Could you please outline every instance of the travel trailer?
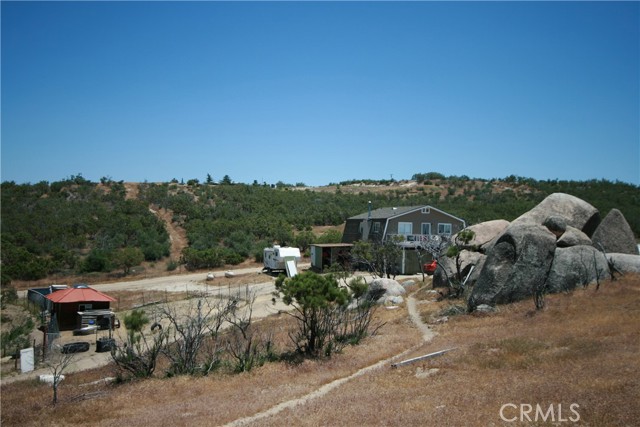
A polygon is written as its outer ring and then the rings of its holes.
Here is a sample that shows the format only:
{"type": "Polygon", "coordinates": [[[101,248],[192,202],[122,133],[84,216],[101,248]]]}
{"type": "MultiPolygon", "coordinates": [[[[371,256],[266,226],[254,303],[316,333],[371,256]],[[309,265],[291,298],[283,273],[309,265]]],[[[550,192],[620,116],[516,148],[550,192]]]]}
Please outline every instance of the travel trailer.
{"type": "Polygon", "coordinates": [[[297,263],[301,258],[301,254],[299,248],[291,247],[281,247],[278,245],[274,245],[273,247],[264,249],[263,256],[264,270],[269,272],[280,271],[286,272],[289,277],[297,276],[297,263]]]}

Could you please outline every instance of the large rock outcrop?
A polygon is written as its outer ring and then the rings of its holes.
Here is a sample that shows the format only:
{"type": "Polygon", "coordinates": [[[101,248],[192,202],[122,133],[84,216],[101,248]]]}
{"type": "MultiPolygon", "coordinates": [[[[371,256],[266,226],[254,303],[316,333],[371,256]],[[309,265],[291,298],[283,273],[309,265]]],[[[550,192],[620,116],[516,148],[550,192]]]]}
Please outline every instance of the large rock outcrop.
{"type": "Polygon", "coordinates": [[[578,286],[582,286],[590,284],[598,279],[605,280],[610,278],[609,270],[607,260],[603,253],[591,246],[581,245],[564,248],[557,248],[554,257],[547,279],[546,285],[548,292],[560,292],[573,289],[578,286]]]}
{"type": "Polygon", "coordinates": [[[553,193],[532,209],[510,223],[504,220],[490,221],[469,227],[475,234],[474,239],[461,249],[461,277],[456,277],[457,272],[455,259],[441,257],[438,261],[439,267],[434,274],[433,287],[446,287],[448,277],[460,282],[468,276],[467,288],[472,287],[467,303],[471,312],[482,304],[493,305],[513,302],[532,296],[537,289],[545,288],[547,292],[561,292],[599,280],[611,279],[611,265],[617,273],[640,273],[640,257],[634,234],[621,212],[614,208],[600,224],[600,214],[596,208],[577,197],[561,193],[553,193]],[[469,275],[472,266],[476,267],[469,275]]]}
{"type": "Polygon", "coordinates": [[[513,221],[511,225],[522,224],[544,224],[549,218],[556,217],[555,220],[562,217],[566,222],[566,226],[572,226],[582,231],[588,236],[592,235],[600,221],[599,211],[594,207],[585,201],[569,194],[561,193],[553,193],[547,197],[535,207],[513,221]]]}
{"type": "Polygon", "coordinates": [[[563,248],[582,245],[591,245],[592,241],[585,233],[578,229],[570,226],[567,226],[564,233],[558,238],[557,242],[557,246],[563,248]]]}
{"type": "Polygon", "coordinates": [[[468,244],[468,246],[477,248],[481,252],[485,252],[502,234],[510,224],[510,222],[505,220],[492,220],[473,225],[466,228],[474,233],[474,237],[468,244]]]}
{"type": "MultiPolygon", "coordinates": [[[[466,286],[473,286],[477,280],[485,262],[486,255],[475,251],[463,250],[460,254],[460,265],[461,281],[468,277],[466,286]],[[473,266],[473,271],[470,270],[473,266]],[[469,276],[469,272],[472,274],[469,276]]],[[[434,273],[432,284],[434,288],[448,286],[448,279],[456,280],[457,270],[455,258],[441,257],[438,261],[439,266],[434,273]]]]}
{"type": "Polygon", "coordinates": [[[616,253],[610,253],[612,254],[607,254],[607,258],[613,265],[616,270],[621,273],[636,273],[640,274],[640,256],[636,255],[616,253]]]}
{"type": "Polygon", "coordinates": [[[370,283],[368,292],[367,299],[377,298],[377,302],[383,303],[387,297],[394,297],[403,295],[406,293],[406,289],[400,284],[396,280],[384,278],[377,278],[370,283]]]}
{"type": "Polygon", "coordinates": [[[544,216],[543,220],[536,224],[533,219],[512,223],[497,241],[494,247],[490,250],[468,302],[469,309],[474,310],[479,304],[487,304],[492,305],[517,301],[532,295],[537,286],[542,286],[545,282],[553,259],[556,246],[556,236],[541,224],[548,216],[544,216]]]}
{"type": "Polygon", "coordinates": [[[598,248],[602,247],[606,252],[617,253],[622,253],[634,255],[638,255],[638,249],[632,229],[621,212],[617,209],[612,209],[597,227],[592,237],[593,244],[598,248]]]}

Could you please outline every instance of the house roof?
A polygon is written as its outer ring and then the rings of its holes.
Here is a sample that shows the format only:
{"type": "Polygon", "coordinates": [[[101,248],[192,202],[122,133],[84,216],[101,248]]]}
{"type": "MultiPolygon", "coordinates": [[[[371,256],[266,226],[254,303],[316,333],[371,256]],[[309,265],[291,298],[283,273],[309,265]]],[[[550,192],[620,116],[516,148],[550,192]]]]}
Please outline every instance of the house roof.
{"type": "MultiPolygon", "coordinates": [[[[425,207],[427,206],[409,206],[407,207],[387,207],[376,209],[371,211],[371,219],[386,219],[400,215],[425,207]]],[[[368,219],[370,214],[366,212],[349,218],[359,220],[368,219]]]]}
{"type": "Polygon", "coordinates": [[[89,287],[82,288],[72,288],[56,291],[45,296],[48,299],[55,303],[93,302],[115,302],[116,299],[89,287]]]}

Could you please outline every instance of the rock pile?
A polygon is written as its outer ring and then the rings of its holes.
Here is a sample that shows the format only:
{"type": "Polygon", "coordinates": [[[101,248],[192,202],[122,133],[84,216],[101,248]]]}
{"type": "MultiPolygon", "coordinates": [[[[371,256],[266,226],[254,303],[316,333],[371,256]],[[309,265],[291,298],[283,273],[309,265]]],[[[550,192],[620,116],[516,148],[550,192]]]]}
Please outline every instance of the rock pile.
{"type": "MultiPolygon", "coordinates": [[[[621,272],[640,272],[640,258],[634,235],[627,221],[619,210],[614,209],[602,220],[597,209],[583,200],[567,194],[555,193],[546,198],[538,205],[510,223],[506,221],[491,221],[470,227],[475,233],[475,238],[461,254],[462,277],[466,277],[472,264],[475,269],[467,280],[467,286],[473,286],[468,302],[469,311],[483,304],[493,305],[512,302],[531,296],[537,288],[542,287],[550,292],[560,292],[593,282],[610,278],[612,267],[621,272]]],[[[434,286],[446,286],[447,276],[455,273],[455,261],[443,257],[438,263],[444,268],[439,268],[434,276],[434,286]]]]}

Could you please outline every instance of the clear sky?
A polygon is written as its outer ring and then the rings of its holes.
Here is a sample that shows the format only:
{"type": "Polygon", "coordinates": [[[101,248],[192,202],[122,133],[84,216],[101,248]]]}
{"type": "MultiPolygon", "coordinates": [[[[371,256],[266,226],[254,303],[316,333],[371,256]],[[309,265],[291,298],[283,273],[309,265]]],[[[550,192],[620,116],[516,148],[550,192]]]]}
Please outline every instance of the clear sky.
{"type": "Polygon", "coordinates": [[[78,174],[90,180],[161,181],[231,177],[233,181],[320,185],[352,179],[409,179],[414,173],[433,172],[490,179],[515,175],[540,179],[609,179],[640,185],[640,2],[54,2],[1,2],[1,65],[1,179],[19,182],[57,181],[78,174]]]}

